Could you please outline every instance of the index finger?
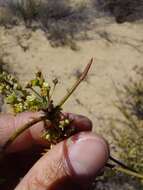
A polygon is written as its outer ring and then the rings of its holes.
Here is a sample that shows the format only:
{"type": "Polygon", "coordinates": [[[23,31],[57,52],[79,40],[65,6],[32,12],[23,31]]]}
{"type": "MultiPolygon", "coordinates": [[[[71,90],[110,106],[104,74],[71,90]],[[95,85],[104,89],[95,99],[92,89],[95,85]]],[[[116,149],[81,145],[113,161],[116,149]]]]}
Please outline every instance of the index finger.
{"type": "MultiPolygon", "coordinates": [[[[25,112],[14,116],[9,114],[5,114],[0,116],[0,146],[3,146],[5,143],[14,132],[33,119],[41,116],[41,112],[25,112]]],[[[41,138],[44,128],[44,122],[42,121],[34,125],[25,131],[18,137],[16,139],[7,149],[6,152],[15,152],[19,151],[24,150],[31,147],[33,144],[37,144],[41,145],[46,146],[48,145],[47,141],[41,138]]],[[[77,132],[80,131],[87,131],[91,130],[92,126],[92,125],[91,121],[87,118],[83,116],[73,114],[69,113],[66,113],[65,116],[66,116],[73,121],[72,124],[77,130],[77,132]]]]}

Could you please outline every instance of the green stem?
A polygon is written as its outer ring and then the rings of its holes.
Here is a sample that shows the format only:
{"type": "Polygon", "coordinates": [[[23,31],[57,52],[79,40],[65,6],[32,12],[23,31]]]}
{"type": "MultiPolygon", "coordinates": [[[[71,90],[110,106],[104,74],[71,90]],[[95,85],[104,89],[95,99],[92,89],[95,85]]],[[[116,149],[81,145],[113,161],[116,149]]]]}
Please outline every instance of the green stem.
{"type": "Polygon", "coordinates": [[[128,175],[133,176],[138,178],[143,179],[143,175],[136,172],[134,172],[130,170],[126,169],[122,167],[114,167],[113,169],[117,170],[116,171],[124,173],[128,175]]]}
{"type": "Polygon", "coordinates": [[[143,180],[143,175],[138,173],[138,172],[130,168],[121,162],[114,158],[110,156],[109,159],[113,162],[119,165],[120,166],[115,166],[114,164],[113,169],[115,169],[117,171],[124,173],[128,175],[130,175],[138,178],[142,178],[143,180]]]}
{"type": "Polygon", "coordinates": [[[31,121],[27,123],[20,128],[18,129],[11,135],[2,148],[3,151],[5,151],[9,145],[10,145],[14,142],[17,137],[21,135],[24,131],[28,129],[35,124],[45,119],[47,117],[45,116],[40,116],[42,117],[35,118],[31,121]]]}
{"type": "Polygon", "coordinates": [[[123,163],[120,161],[116,159],[111,156],[108,158],[113,162],[117,164],[123,168],[124,168],[133,172],[137,172],[131,168],[127,166],[123,163]]]}
{"type": "Polygon", "coordinates": [[[50,95],[50,100],[52,98],[55,91],[55,89],[57,84],[54,84],[52,91],[50,95]]]}
{"type": "Polygon", "coordinates": [[[83,72],[80,77],[76,82],[67,93],[64,97],[60,102],[58,105],[58,107],[62,107],[63,105],[67,100],[73,93],[77,88],[81,82],[85,79],[91,66],[93,62],[93,57],[88,64],[83,72]]]}

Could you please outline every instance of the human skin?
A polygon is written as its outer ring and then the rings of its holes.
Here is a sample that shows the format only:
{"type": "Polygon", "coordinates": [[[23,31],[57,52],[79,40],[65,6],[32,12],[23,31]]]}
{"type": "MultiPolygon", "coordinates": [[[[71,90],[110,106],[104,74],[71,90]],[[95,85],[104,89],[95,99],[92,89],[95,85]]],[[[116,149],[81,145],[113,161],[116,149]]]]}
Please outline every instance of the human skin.
{"type": "MultiPolygon", "coordinates": [[[[56,145],[50,150],[41,157],[41,149],[43,152],[43,147],[46,147],[47,143],[45,140],[41,139],[41,135],[43,131],[44,127],[44,123],[40,122],[27,130],[21,135],[7,148],[5,158],[1,159],[0,164],[0,176],[6,177],[6,181],[1,185],[0,184],[0,189],[5,190],[56,190],[87,189],[89,184],[93,178],[97,176],[104,167],[108,159],[109,155],[109,148],[107,142],[101,137],[91,132],[92,128],[92,124],[90,120],[86,117],[72,114],[65,113],[73,120],[72,124],[77,130],[77,134],[64,141],[61,142],[56,145]],[[21,179],[19,182],[19,177],[21,179]]],[[[2,147],[10,135],[17,129],[32,119],[37,117],[41,115],[40,111],[37,113],[25,112],[16,116],[10,115],[0,115],[0,146],[2,147]]]]}

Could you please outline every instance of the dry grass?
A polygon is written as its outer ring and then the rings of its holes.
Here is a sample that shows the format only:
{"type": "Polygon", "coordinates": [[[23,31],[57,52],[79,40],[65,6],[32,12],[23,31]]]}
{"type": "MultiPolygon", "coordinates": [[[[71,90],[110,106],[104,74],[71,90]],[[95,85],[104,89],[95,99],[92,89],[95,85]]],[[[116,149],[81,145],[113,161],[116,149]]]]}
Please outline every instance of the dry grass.
{"type": "Polygon", "coordinates": [[[141,0],[92,0],[95,6],[99,8],[100,12],[101,11],[107,12],[114,16],[116,20],[118,23],[122,23],[128,21],[132,22],[138,20],[142,19],[143,17],[143,1],[141,0]]]}
{"type": "MultiPolygon", "coordinates": [[[[118,109],[123,117],[120,119],[116,118],[116,119],[111,118],[109,122],[110,126],[110,131],[114,142],[116,147],[116,150],[120,160],[121,160],[129,166],[129,167],[142,174],[143,172],[143,140],[142,142],[143,136],[143,68],[136,68],[137,70],[137,78],[135,79],[129,79],[128,84],[124,86],[123,86],[122,90],[117,87],[116,86],[117,97],[118,95],[118,100],[115,104],[115,105],[118,109]]],[[[139,188],[143,188],[143,186],[142,181],[136,183],[142,187],[139,188]]]]}
{"type": "Polygon", "coordinates": [[[4,8],[6,9],[7,13],[8,14],[3,14],[3,18],[1,24],[2,25],[11,24],[12,26],[19,23],[24,22],[25,26],[34,29],[35,30],[40,28],[44,31],[52,46],[62,46],[66,45],[70,46],[73,50],[77,50],[76,42],[77,38],[79,40],[87,37],[86,35],[86,31],[90,29],[90,25],[95,17],[94,18],[93,13],[94,11],[90,8],[92,7],[89,8],[86,3],[79,3],[75,5],[71,4],[69,0],[49,0],[43,1],[37,0],[39,1],[33,0],[25,0],[23,1],[8,1],[7,6],[6,4],[4,8]]]}
{"type": "MultiPolygon", "coordinates": [[[[123,91],[119,92],[118,90],[119,104],[118,102],[117,107],[122,114],[125,120],[124,119],[124,124],[122,123],[124,127],[123,131],[120,131],[118,137],[116,135],[114,136],[118,146],[120,147],[122,151],[121,151],[120,155],[121,159],[125,161],[129,166],[133,168],[137,171],[141,173],[143,173],[143,148],[142,150],[143,144],[143,140],[142,142],[143,136],[143,77],[142,73],[143,69],[139,67],[139,72],[137,72],[137,79],[130,79],[128,84],[124,86],[123,91]]],[[[113,124],[116,125],[116,123],[113,124]]]]}
{"type": "MultiPolygon", "coordinates": [[[[115,87],[117,94],[118,100],[115,104],[121,115],[115,118],[101,118],[104,124],[107,128],[106,137],[108,133],[112,139],[110,142],[114,153],[118,159],[134,170],[135,170],[143,175],[143,116],[143,68],[137,68],[137,75],[136,79],[129,79],[128,84],[122,87],[115,87]]],[[[143,188],[143,183],[137,179],[123,174],[112,172],[111,170],[107,170],[104,175],[104,177],[101,177],[97,183],[95,183],[95,189],[102,190],[111,190],[115,189],[130,190],[137,190],[135,189],[142,190],[143,188]]]]}

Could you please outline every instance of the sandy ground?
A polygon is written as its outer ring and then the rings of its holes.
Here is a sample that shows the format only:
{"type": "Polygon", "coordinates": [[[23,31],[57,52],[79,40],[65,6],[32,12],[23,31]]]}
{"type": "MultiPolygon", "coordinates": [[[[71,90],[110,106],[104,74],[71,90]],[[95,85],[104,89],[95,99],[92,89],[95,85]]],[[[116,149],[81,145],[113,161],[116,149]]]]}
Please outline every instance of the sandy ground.
{"type": "Polygon", "coordinates": [[[86,115],[92,120],[96,128],[98,124],[97,116],[114,115],[118,114],[112,104],[116,98],[115,89],[113,83],[119,84],[125,83],[127,78],[136,76],[135,75],[134,67],[137,65],[141,67],[143,58],[143,33],[142,35],[143,27],[143,23],[127,23],[120,25],[99,19],[97,24],[89,34],[90,40],[81,41],[77,42],[79,49],[78,51],[74,51],[67,47],[52,48],[42,31],[38,30],[36,32],[26,29],[22,26],[15,27],[11,29],[0,28],[0,47],[4,62],[9,63],[12,69],[18,76],[22,82],[24,82],[32,78],[36,70],[41,69],[49,81],[56,76],[59,78],[60,83],[56,90],[55,97],[56,103],[66,92],[66,91],[72,84],[76,80],[76,76],[81,72],[92,57],[94,58],[94,63],[86,80],[77,90],[64,106],[64,111],[74,112],[86,115]]]}

